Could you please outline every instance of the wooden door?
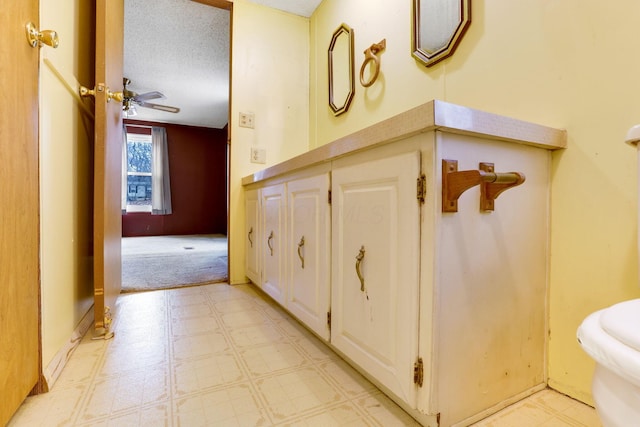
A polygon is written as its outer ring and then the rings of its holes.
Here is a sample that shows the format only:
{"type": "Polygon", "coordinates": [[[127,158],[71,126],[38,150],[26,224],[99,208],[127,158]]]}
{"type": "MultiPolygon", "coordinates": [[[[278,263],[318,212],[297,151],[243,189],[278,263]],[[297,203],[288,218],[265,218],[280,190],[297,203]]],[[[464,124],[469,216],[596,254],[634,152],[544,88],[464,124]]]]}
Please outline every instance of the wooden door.
{"type": "Polygon", "coordinates": [[[258,190],[247,190],[245,193],[245,202],[246,222],[245,226],[246,244],[246,254],[245,273],[250,280],[256,285],[260,285],[259,252],[261,237],[259,226],[260,222],[259,220],[260,216],[259,201],[258,190]]]}
{"type": "Polygon", "coordinates": [[[0,18],[0,101],[0,198],[2,205],[0,214],[0,425],[5,425],[38,380],[40,369],[39,342],[39,192],[38,103],[38,49],[28,46],[24,25],[31,20],[37,27],[39,21],[38,0],[23,0],[11,2],[3,2],[0,18]]]}
{"type": "Polygon", "coordinates": [[[262,219],[262,245],[261,249],[262,255],[262,268],[263,274],[261,288],[276,301],[282,305],[285,306],[284,263],[285,259],[284,246],[286,241],[285,234],[286,195],[284,193],[284,183],[263,188],[261,191],[261,204],[263,212],[262,219]]]}
{"type": "Polygon", "coordinates": [[[109,317],[115,315],[115,303],[121,289],[121,162],[123,134],[122,125],[122,103],[113,100],[109,102],[108,91],[122,91],[124,14],[123,0],[96,0],[96,65],[94,183],[94,292],[95,326],[97,331],[108,332],[109,317]]]}
{"type": "Polygon", "coordinates": [[[287,216],[288,236],[287,255],[290,261],[287,265],[287,309],[321,337],[328,341],[330,332],[327,322],[327,315],[330,304],[330,214],[328,198],[329,186],[329,175],[324,174],[296,180],[287,183],[287,216]]]}
{"type": "Polygon", "coordinates": [[[418,316],[420,244],[420,207],[416,195],[416,181],[420,173],[420,152],[413,152],[334,169],[332,173],[332,317],[331,343],[409,405],[415,406],[416,387],[413,383],[413,367],[418,351],[418,316]]]}

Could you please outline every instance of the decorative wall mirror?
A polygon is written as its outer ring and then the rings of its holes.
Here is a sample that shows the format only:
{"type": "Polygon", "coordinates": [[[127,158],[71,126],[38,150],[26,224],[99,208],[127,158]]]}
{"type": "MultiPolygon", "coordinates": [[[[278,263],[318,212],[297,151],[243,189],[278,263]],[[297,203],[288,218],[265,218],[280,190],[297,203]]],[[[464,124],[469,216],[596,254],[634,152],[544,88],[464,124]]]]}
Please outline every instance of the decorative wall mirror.
{"type": "Polygon", "coordinates": [[[469,25],[471,21],[471,0],[413,0],[413,29],[412,52],[414,57],[428,67],[452,55],[454,51],[469,25]]]}
{"type": "Polygon", "coordinates": [[[329,101],[329,105],[335,116],[337,116],[347,111],[353,98],[355,90],[354,77],[354,33],[352,29],[343,23],[333,34],[328,51],[329,101]]]}

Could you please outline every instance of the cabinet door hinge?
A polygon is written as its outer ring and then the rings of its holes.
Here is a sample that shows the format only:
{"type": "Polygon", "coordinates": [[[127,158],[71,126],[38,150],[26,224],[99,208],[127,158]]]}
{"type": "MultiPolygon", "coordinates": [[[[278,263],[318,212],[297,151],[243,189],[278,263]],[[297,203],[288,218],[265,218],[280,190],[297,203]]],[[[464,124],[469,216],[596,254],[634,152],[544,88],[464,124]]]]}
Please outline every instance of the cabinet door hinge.
{"type": "Polygon", "coordinates": [[[328,190],[328,204],[330,204],[331,206],[332,200],[332,191],[330,190],[328,190]]]}
{"type": "Polygon", "coordinates": [[[423,359],[419,356],[417,360],[414,364],[414,380],[413,378],[414,383],[420,387],[422,387],[424,378],[424,372],[423,359]]]}
{"type": "Polygon", "coordinates": [[[327,314],[327,326],[330,331],[331,329],[331,311],[328,311],[327,314]]]}
{"type": "Polygon", "coordinates": [[[417,199],[421,205],[425,203],[426,193],[426,176],[422,173],[418,179],[417,177],[417,199]]]}

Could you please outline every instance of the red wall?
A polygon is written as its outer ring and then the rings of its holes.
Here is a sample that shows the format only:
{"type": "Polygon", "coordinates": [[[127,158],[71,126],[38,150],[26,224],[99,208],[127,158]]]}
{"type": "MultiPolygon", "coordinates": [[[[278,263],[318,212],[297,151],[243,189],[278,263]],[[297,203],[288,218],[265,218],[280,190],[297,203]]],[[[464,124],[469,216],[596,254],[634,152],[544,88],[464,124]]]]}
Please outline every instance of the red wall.
{"type": "MultiPolygon", "coordinates": [[[[123,237],[161,235],[204,234],[227,234],[227,209],[226,205],[227,177],[227,129],[216,129],[160,123],[145,122],[126,119],[124,123],[128,125],[159,126],[165,127],[167,132],[172,206],[173,213],[169,215],[152,215],[148,213],[129,213],[122,215],[123,237]]],[[[126,131],[150,134],[150,129],[130,127],[126,131]]]]}

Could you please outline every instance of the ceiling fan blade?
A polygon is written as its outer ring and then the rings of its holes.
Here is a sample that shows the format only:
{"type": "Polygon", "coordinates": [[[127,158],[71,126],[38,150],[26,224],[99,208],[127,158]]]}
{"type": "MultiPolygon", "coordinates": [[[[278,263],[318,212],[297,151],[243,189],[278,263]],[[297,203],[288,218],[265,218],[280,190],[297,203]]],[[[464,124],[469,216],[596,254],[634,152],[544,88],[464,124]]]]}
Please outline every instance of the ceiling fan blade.
{"type": "Polygon", "coordinates": [[[178,113],[180,110],[180,108],[164,105],[145,102],[138,102],[138,105],[142,107],[155,109],[158,110],[173,113],[178,113]]]}
{"type": "Polygon", "coordinates": [[[165,99],[166,97],[165,95],[160,92],[156,91],[151,91],[153,92],[149,92],[141,94],[135,94],[133,98],[135,102],[142,102],[153,99],[165,99]]]}

